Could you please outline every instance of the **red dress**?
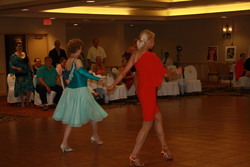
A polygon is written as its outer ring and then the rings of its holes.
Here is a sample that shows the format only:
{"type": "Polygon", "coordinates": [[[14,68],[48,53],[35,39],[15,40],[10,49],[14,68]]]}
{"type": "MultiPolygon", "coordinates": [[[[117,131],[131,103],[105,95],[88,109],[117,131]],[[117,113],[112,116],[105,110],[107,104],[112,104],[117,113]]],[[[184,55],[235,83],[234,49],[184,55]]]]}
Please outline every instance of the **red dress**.
{"type": "Polygon", "coordinates": [[[145,52],[135,64],[136,70],[138,76],[137,95],[142,107],[142,109],[143,117],[144,121],[150,121],[154,120],[156,114],[159,110],[156,100],[156,95],[157,87],[161,85],[163,76],[167,71],[163,66],[161,62],[155,53],[149,52],[145,52]]]}

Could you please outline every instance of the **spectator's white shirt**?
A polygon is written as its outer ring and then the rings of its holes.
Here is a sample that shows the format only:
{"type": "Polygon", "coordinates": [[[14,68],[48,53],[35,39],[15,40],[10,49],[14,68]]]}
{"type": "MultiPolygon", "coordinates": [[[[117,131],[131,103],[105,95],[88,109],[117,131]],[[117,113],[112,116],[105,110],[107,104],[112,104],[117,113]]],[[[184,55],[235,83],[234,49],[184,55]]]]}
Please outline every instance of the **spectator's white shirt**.
{"type": "Polygon", "coordinates": [[[96,57],[100,56],[102,59],[103,62],[103,59],[107,57],[105,52],[103,48],[99,46],[97,47],[99,48],[96,48],[93,46],[89,48],[87,56],[87,60],[88,59],[92,60],[90,61],[96,63],[96,57]]]}

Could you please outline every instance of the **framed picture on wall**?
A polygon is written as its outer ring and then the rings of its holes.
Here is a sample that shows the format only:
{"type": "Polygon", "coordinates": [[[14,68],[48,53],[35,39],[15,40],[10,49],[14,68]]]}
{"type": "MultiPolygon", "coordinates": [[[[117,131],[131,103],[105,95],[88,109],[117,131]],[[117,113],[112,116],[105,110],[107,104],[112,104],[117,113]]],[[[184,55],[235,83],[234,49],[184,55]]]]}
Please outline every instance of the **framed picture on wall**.
{"type": "Polygon", "coordinates": [[[218,59],[217,54],[218,50],[218,46],[208,46],[207,49],[207,61],[217,61],[218,59]]]}
{"type": "Polygon", "coordinates": [[[236,46],[226,46],[225,55],[225,60],[228,61],[235,61],[236,57],[236,46]]]}

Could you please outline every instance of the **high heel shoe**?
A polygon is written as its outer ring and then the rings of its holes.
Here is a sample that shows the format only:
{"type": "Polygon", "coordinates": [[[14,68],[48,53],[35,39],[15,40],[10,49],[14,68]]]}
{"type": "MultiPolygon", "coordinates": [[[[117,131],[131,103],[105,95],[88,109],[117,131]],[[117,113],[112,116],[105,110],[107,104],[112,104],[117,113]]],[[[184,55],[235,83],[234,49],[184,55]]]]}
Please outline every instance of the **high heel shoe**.
{"type": "Polygon", "coordinates": [[[67,146],[63,145],[60,146],[60,147],[63,153],[64,152],[73,152],[73,149],[67,146]]]}
{"type": "Polygon", "coordinates": [[[164,160],[173,160],[173,157],[172,157],[170,152],[167,146],[162,146],[162,150],[161,152],[162,156],[166,159],[164,160]]]}
{"type": "Polygon", "coordinates": [[[144,165],[144,163],[138,158],[139,157],[132,154],[131,153],[129,157],[130,165],[132,167],[143,167],[144,165]]]}
{"type": "Polygon", "coordinates": [[[90,140],[92,144],[94,141],[96,144],[101,145],[103,144],[103,140],[102,142],[99,137],[95,138],[96,137],[91,136],[90,140]]]}

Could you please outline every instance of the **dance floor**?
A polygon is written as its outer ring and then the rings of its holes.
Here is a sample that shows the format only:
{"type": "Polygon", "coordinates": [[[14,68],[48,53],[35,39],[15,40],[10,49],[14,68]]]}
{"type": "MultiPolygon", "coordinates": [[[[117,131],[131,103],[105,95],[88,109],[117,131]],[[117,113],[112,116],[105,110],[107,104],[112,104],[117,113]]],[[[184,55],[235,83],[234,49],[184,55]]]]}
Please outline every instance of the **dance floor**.
{"type": "MultiPolygon", "coordinates": [[[[64,125],[50,118],[54,110],[44,111],[36,109],[32,105],[26,108],[7,105],[5,97],[1,97],[0,108],[0,167],[125,167],[129,166],[128,156],[131,152],[135,142],[136,135],[142,124],[141,108],[139,103],[134,99],[102,106],[109,115],[106,119],[99,123],[99,134],[105,145],[99,146],[90,142],[91,128],[89,124],[73,129],[70,139],[70,145],[74,150],[74,152],[64,153],[59,149],[64,130],[64,125]]],[[[162,113],[167,142],[174,158],[174,161],[165,161],[160,155],[161,146],[155,134],[153,127],[141,151],[140,156],[147,167],[250,167],[250,111],[249,106],[250,102],[250,98],[249,94],[243,95],[233,95],[231,94],[219,95],[215,93],[208,95],[205,94],[196,96],[183,96],[172,98],[162,98],[158,99],[159,107],[162,113]]]]}

